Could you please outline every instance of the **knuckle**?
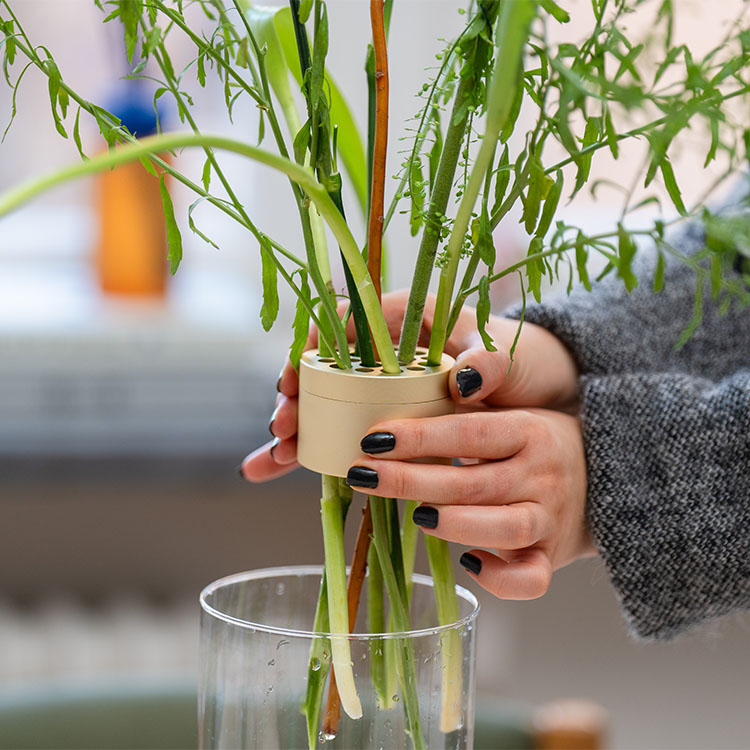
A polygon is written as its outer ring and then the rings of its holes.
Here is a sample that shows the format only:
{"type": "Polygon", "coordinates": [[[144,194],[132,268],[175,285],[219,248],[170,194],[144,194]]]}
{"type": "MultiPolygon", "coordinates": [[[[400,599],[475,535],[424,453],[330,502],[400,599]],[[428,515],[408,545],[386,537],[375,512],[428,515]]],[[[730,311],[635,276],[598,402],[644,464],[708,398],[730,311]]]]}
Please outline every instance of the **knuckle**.
{"type": "Polygon", "coordinates": [[[529,577],[528,592],[529,598],[538,598],[547,593],[551,582],[551,572],[546,568],[537,566],[529,577]]]}
{"type": "Polygon", "coordinates": [[[513,525],[513,534],[515,542],[521,547],[526,547],[530,546],[536,542],[537,528],[537,523],[536,518],[529,508],[515,508],[515,517],[513,525]]]}

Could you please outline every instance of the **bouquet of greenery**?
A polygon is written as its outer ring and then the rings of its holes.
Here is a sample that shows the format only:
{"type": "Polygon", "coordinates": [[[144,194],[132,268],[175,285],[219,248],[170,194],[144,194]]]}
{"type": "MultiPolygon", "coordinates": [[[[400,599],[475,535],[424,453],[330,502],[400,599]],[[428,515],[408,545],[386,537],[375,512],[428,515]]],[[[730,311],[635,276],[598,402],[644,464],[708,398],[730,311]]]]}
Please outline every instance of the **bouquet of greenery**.
{"type": "MultiPolygon", "coordinates": [[[[154,100],[171,95],[184,130],[137,140],[114,115],[70,88],[48,49],[29,39],[9,0],[0,0],[0,42],[5,80],[13,89],[12,122],[17,90],[32,67],[47,76],[52,116],[61,137],[72,135],[83,161],[0,195],[0,217],[54,185],[138,159],[160,181],[172,274],[180,264],[183,246],[165,176],[184,184],[196,197],[188,213],[189,229],[211,244],[192,218],[195,207],[206,201],[241,225],[256,240],[262,263],[262,325],[269,331],[279,312],[278,278],[297,295],[290,360],[297,367],[312,323],[322,353],[343,370],[352,369],[352,358],[395,377],[415,358],[428,289],[436,273],[439,285],[425,365],[437,366],[466,299],[475,298],[477,328],[488,350],[496,348],[486,328],[490,313],[490,284],[516,273],[524,306],[528,293],[539,302],[545,281],[591,286],[590,258],[604,258],[598,278],[614,272],[629,291],[642,282],[661,289],[665,254],[679,256],[696,271],[695,315],[685,328],[686,338],[700,322],[704,278],[710,277],[713,294],[727,308],[735,298],[748,303],[748,289],[725,273],[739,251],[748,252],[747,228],[718,221],[704,206],[709,193],[746,163],[750,150],[747,108],[750,29],[740,16],[702,59],[673,40],[674,7],[670,0],[590,0],[591,25],[582,39],[566,39],[558,27],[569,22],[569,13],[554,0],[472,0],[464,11],[466,24],[439,57],[439,65],[419,93],[423,103],[389,203],[385,202],[388,117],[388,34],[393,0],[370,0],[372,42],[363,54],[368,103],[366,138],[360,138],[351,109],[325,67],[330,41],[324,0],[291,0],[285,8],[257,8],[247,0],[92,0],[122,25],[133,76],[154,79],[154,100]],[[610,231],[592,234],[555,218],[561,202],[602,184],[591,179],[592,161],[605,150],[616,160],[629,140],[648,144],[641,174],[644,186],[662,183],[679,217],[634,228],[630,215],[648,203],[660,203],[658,190],[634,203],[635,185],[619,186],[625,196],[620,221],[610,231]],[[302,255],[282,245],[258,226],[222,169],[219,153],[226,150],[266,165],[286,176],[300,224],[302,255]],[[393,343],[380,304],[383,238],[395,213],[404,202],[418,246],[402,332],[393,343]],[[259,133],[254,142],[204,133],[196,118],[188,88],[213,82],[221,87],[229,117],[238,99],[250,99],[259,109],[259,133]],[[684,203],[670,157],[688,129],[703,136],[705,165],[721,163],[721,175],[693,207],[684,203]],[[508,267],[498,267],[492,231],[517,206],[529,241],[526,256],[508,267]],[[682,257],[664,235],[667,224],[701,214],[713,238],[703,256],[682,257]],[[89,159],[83,152],[79,128],[82,113],[93,119],[110,149],[89,159]],[[159,154],[187,148],[203,150],[205,161],[201,176],[190,176],[159,154]],[[639,241],[653,242],[659,258],[654,279],[637,279],[632,266],[639,241]],[[354,187],[351,201],[366,217],[367,236],[357,240],[346,220],[341,169],[354,187]],[[654,15],[649,39],[635,42],[626,31],[628,15],[637,10],[654,15]],[[179,34],[193,45],[195,57],[181,71],[173,65],[169,42],[179,34]],[[325,224],[338,245],[347,288],[335,290],[325,224]],[[357,332],[353,350],[345,329],[350,317],[357,332]]],[[[400,522],[396,501],[371,497],[358,548],[348,586],[360,586],[368,560],[374,600],[387,591],[392,629],[409,630],[409,582],[417,536],[408,504],[400,522]]],[[[322,503],[326,566],[314,631],[347,634],[349,627],[343,525],[352,494],[340,477],[322,476],[322,503]]],[[[426,537],[441,621],[456,619],[455,587],[446,542],[426,537]]],[[[412,658],[406,645],[393,656],[401,683],[408,730],[415,748],[424,747],[412,658]]],[[[310,658],[319,668],[310,671],[305,709],[311,748],[316,744],[328,664],[322,644],[310,658]]],[[[354,718],[361,713],[346,639],[332,642],[332,663],[343,709],[354,718]]],[[[450,692],[461,688],[449,680],[444,684],[442,729],[449,732],[458,722],[450,692]]]]}

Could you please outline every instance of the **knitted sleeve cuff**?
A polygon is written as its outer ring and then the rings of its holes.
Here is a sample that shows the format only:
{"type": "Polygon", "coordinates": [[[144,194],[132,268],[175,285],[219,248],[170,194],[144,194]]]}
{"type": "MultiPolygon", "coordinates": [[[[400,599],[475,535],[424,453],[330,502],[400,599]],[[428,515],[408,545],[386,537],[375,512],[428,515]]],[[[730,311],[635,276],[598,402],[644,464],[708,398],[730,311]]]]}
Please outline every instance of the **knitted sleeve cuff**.
{"type": "Polygon", "coordinates": [[[694,625],[735,610],[750,608],[750,389],[750,371],[745,370],[718,383],[682,375],[656,374],[592,376],[581,379],[582,417],[588,474],[587,516],[590,528],[634,634],[643,639],[667,639],[694,625]]]}

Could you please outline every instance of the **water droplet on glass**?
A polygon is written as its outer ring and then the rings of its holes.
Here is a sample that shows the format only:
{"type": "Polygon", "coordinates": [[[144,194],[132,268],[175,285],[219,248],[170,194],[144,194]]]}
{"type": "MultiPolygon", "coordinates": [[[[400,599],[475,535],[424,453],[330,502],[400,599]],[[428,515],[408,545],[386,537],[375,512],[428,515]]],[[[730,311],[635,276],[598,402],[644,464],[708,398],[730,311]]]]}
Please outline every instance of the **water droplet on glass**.
{"type": "Polygon", "coordinates": [[[332,740],[336,738],[336,733],[328,732],[323,734],[326,740],[332,740]]]}
{"type": "Polygon", "coordinates": [[[276,650],[277,650],[283,646],[288,644],[291,642],[288,640],[282,639],[277,643],[276,650]]]}
{"type": "Polygon", "coordinates": [[[327,651],[324,650],[322,653],[323,658],[326,659],[328,658],[328,654],[327,651]]]}
{"type": "Polygon", "coordinates": [[[320,668],[321,664],[319,659],[315,658],[313,658],[310,663],[310,667],[312,671],[318,671],[320,668]]]}
{"type": "Polygon", "coordinates": [[[276,587],[276,595],[281,596],[285,593],[285,584],[283,583],[278,583],[276,587]]]}
{"type": "Polygon", "coordinates": [[[395,694],[392,696],[392,700],[395,702],[398,702],[400,699],[399,695],[395,694]]]}
{"type": "Polygon", "coordinates": [[[319,732],[318,739],[319,743],[321,744],[325,743],[326,739],[326,738],[323,732],[321,732],[323,731],[319,732]]]}
{"type": "Polygon", "coordinates": [[[388,730],[390,730],[392,726],[391,722],[388,720],[387,719],[384,723],[384,728],[388,730]]]}
{"type": "Polygon", "coordinates": [[[267,664],[269,665],[267,666],[274,666],[276,662],[275,659],[271,659],[267,664]]]}

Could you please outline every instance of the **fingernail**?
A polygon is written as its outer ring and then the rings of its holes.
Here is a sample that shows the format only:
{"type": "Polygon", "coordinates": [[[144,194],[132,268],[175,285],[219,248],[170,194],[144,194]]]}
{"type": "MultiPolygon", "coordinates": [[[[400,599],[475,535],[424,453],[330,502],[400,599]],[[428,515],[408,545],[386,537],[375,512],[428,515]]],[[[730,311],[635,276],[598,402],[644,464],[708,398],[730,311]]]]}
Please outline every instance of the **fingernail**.
{"type": "Polygon", "coordinates": [[[395,436],[389,432],[376,432],[366,435],[361,441],[361,450],[366,453],[371,454],[378,454],[388,452],[395,448],[396,440],[395,436]]]}
{"type": "Polygon", "coordinates": [[[426,528],[433,529],[437,528],[439,513],[436,508],[428,506],[418,506],[413,512],[413,520],[416,525],[426,528]]]}
{"type": "Polygon", "coordinates": [[[468,571],[476,575],[480,574],[482,566],[482,562],[480,558],[468,552],[461,555],[459,563],[468,571]]]}
{"type": "Polygon", "coordinates": [[[458,388],[462,397],[467,397],[478,391],[482,385],[482,378],[479,372],[473,368],[467,367],[457,371],[456,378],[458,388]]]}
{"type": "Polygon", "coordinates": [[[275,460],[274,451],[281,441],[280,437],[275,437],[271,445],[269,452],[272,458],[275,460]]]}
{"type": "Polygon", "coordinates": [[[245,480],[245,478],[243,470],[243,464],[242,462],[236,467],[235,472],[239,479],[245,480]]]}
{"type": "Polygon", "coordinates": [[[283,376],[283,371],[281,374],[280,373],[276,382],[276,388],[277,392],[280,392],[280,386],[281,380],[283,376]]]}
{"type": "Polygon", "coordinates": [[[278,411],[279,407],[277,406],[274,410],[269,421],[268,425],[268,429],[272,437],[276,437],[273,431],[273,427],[278,411]]]}
{"type": "Polygon", "coordinates": [[[346,481],[349,486],[363,487],[372,489],[377,487],[378,483],[378,475],[376,471],[365,467],[357,466],[352,466],[347,473],[346,481]]]}

